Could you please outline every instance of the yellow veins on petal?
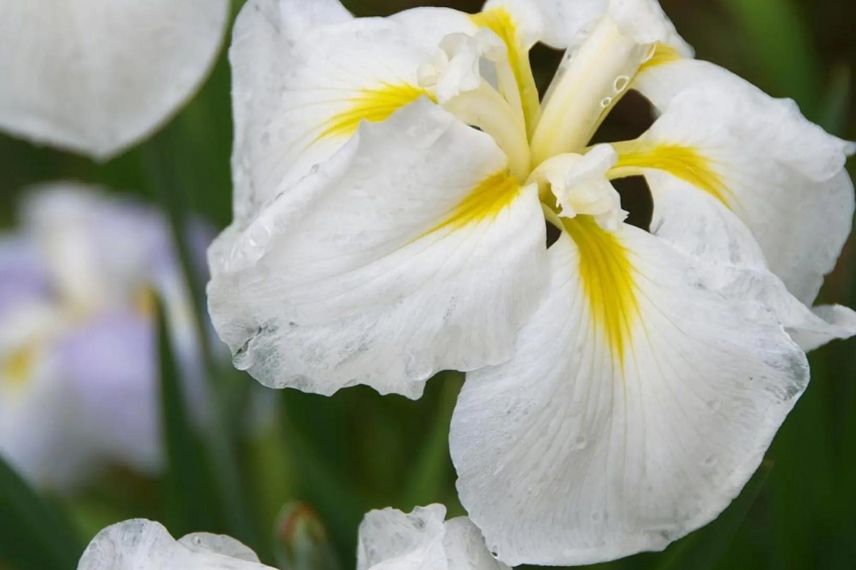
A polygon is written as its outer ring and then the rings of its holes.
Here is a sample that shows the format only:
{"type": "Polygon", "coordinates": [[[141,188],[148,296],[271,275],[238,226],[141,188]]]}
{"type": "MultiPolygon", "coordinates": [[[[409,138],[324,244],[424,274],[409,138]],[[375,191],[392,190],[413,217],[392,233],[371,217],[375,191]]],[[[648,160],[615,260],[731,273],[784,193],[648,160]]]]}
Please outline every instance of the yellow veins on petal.
{"type": "Polygon", "coordinates": [[[610,174],[617,177],[641,173],[645,169],[655,169],[667,172],[678,178],[687,182],[711,195],[727,207],[730,207],[730,192],[720,175],[714,169],[711,161],[695,148],[676,144],[662,144],[652,145],[634,143],[619,143],[614,146],[619,155],[618,161],[610,174]]]}
{"type": "Polygon", "coordinates": [[[572,219],[562,219],[563,225],[579,250],[579,269],[584,293],[589,303],[590,311],[593,320],[603,333],[614,357],[622,367],[631,339],[632,328],[639,312],[636,290],[636,274],[630,259],[630,253],[615,234],[602,229],[591,216],[578,216],[572,219]]]}
{"type": "Polygon", "coordinates": [[[533,129],[537,122],[540,112],[540,98],[531,68],[528,51],[522,43],[518,33],[518,28],[510,12],[504,8],[494,8],[471,16],[472,21],[479,27],[488,29],[495,33],[503,42],[507,48],[509,63],[520,93],[525,120],[529,129],[533,129]]]}
{"type": "Polygon", "coordinates": [[[470,224],[491,220],[497,217],[506,207],[510,205],[520,192],[521,186],[517,180],[507,171],[502,171],[487,178],[475,187],[447,216],[444,220],[424,235],[446,229],[455,230],[460,229],[470,224]]]}
{"type": "Polygon", "coordinates": [[[316,140],[333,137],[346,137],[354,134],[362,121],[377,122],[383,122],[400,109],[414,102],[422,96],[432,97],[427,91],[420,87],[407,84],[396,85],[390,84],[377,88],[369,88],[360,90],[348,99],[348,107],[330,118],[325,127],[316,140]]]}
{"type": "Polygon", "coordinates": [[[26,345],[14,351],[5,358],[2,364],[2,378],[14,387],[19,387],[24,385],[31,376],[36,362],[36,348],[30,345],[26,345]]]}
{"type": "Polygon", "coordinates": [[[663,65],[677,61],[683,58],[680,53],[675,47],[658,43],[651,58],[644,63],[640,68],[638,73],[642,73],[647,70],[663,65]]]}

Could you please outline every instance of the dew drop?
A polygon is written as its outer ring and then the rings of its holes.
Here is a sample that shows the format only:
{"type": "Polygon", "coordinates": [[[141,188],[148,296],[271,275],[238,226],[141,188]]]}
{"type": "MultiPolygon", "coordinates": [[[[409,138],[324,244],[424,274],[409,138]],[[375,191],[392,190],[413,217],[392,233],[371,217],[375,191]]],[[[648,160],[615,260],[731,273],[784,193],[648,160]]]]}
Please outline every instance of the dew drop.
{"type": "Polygon", "coordinates": [[[722,406],[722,402],[719,400],[712,400],[707,403],[708,406],[712,411],[717,412],[720,410],[722,406]]]}
{"type": "Polygon", "coordinates": [[[582,436],[578,436],[574,441],[574,449],[576,450],[580,450],[584,449],[587,445],[587,443],[588,443],[586,438],[582,436]]]}
{"type": "Polygon", "coordinates": [[[602,518],[602,516],[600,512],[596,511],[591,514],[591,518],[593,522],[599,522],[602,518]]]}
{"type": "Polygon", "coordinates": [[[315,174],[319,172],[320,168],[320,164],[316,164],[318,163],[311,165],[310,172],[311,174],[315,174]]]}
{"type": "Polygon", "coordinates": [[[715,466],[717,462],[717,458],[712,455],[705,458],[703,464],[706,467],[711,467],[715,466]]]}
{"type": "Polygon", "coordinates": [[[613,97],[605,97],[605,98],[601,100],[600,104],[601,108],[606,109],[611,105],[613,101],[613,97]]]}
{"type": "Polygon", "coordinates": [[[623,92],[627,87],[629,85],[630,79],[627,75],[620,75],[615,79],[613,87],[616,94],[623,92]]]}

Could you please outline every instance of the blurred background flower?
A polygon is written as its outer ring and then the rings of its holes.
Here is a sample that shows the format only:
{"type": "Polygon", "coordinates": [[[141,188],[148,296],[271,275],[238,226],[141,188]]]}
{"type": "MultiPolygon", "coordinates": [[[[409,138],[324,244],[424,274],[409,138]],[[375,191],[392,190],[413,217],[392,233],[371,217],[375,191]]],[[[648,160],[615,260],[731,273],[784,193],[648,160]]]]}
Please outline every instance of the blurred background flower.
{"type": "MultiPolygon", "coordinates": [[[[105,465],[118,464],[153,476],[163,466],[158,389],[158,366],[155,320],[158,300],[163,304],[190,401],[204,402],[201,355],[192,316],[192,305],[163,215],[134,201],[107,195],[103,190],[72,183],[57,183],[30,189],[21,209],[21,228],[3,238],[0,273],[3,277],[3,296],[0,311],[0,360],[4,377],[0,387],[0,453],[38,487],[69,491],[79,486],[105,465]]],[[[207,238],[197,230],[195,258],[201,268],[207,238]]]]}
{"type": "MultiPolygon", "coordinates": [[[[104,526],[137,516],[162,521],[174,537],[197,531],[226,532],[250,546],[266,564],[275,564],[275,523],[284,503],[298,499],[313,506],[343,569],[355,567],[358,524],[367,510],[391,506],[408,512],[417,504],[444,503],[451,518],[464,514],[457,501],[448,449],[448,422],[461,379],[454,373],[428,383],[424,399],[413,403],[357,387],[326,398],[289,391],[266,396],[276,406],[275,422],[247,423],[250,380],[218,362],[206,345],[199,347],[203,384],[211,387],[211,420],[198,427],[176,393],[186,392],[179,327],[164,327],[144,311],[143,290],[166,292],[153,269],[143,269],[145,288],[113,289],[112,283],[134,284],[118,274],[84,322],[71,327],[58,291],[88,276],[57,275],[38,230],[31,187],[51,180],[74,179],[104,187],[98,200],[109,208],[156,211],[166,228],[163,238],[186,278],[190,328],[198,332],[204,277],[192,270],[193,248],[183,227],[196,217],[221,230],[231,219],[230,153],[232,141],[229,73],[225,52],[220,51],[208,80],[167,126],[147,141],[104,164],[0,134],[0,222],[6,233],[0,248],[0,351],[10,355],[13,347],[34,346],[38,354],[16,351],[17,359],[3,359],[0,428],[21,430],[15,442],[48,475],[43,484],[59,487],[59,474],[78,472],[83,485],[61,496],[33,492],[7,469],[0,468],[0,568],[74,568],[84,545],[104,526]],[[132,384],[144,376],[162,381],[152,398],[162,404],[156,429],[161,434],[163,471],[152,474],[143,445],[133,452],[120,444],[139,419],[118,400],[83,402],[69,391],[77,386],[132,384]],[[6,392],[26,370],[30,410],[21,423],[7,412],[6,392]],[[60,429],[64,417],[83,404],[102,410],[78,428],[60,429]],[[96,418],[120,417],[107,434],[88,439],[96,418]],[[65,380],[82,371],[82,379],[65,380]]],[[[645,554],[597,567],[601,570],[780,568],[850,569],[856,556],[856,453],[856,360],[853,340],[833,343],[811,354],[812,382],[777,437],[761,471],[719,520],[658,554],[645,554]]],[[[839,136],[856,140],[856,117],[851,78],[856,59],[856,5],[846,0],[663,0],[661,4],[699,56],[733,70],[777,97],[794,97],[807,117],[839,136]]],[[[626,97],[601,132],[603,141],[637,136],[651,124],[647,106],[640,98],[626,97]]],[[[856,271],[852,238],[834,273],[828,277],[820,301],[856,306],[856,271]]],[[[415,5],[444,4],[475,12],[481,1],[344,0],[357,15],[386,15],[415,5]]],[[[534,55],[534,71],[543,89],[560,56],[540,47],[534,55]]],[[[133,241],[132,250],[143,249],[145,231],[130,228],[109,239],[97,229],[95,241],[133,241]]],[[[0,34],[0,53],[13,54],[18,48],[10,34],[0,34]]],[[[645,203],[633,208],[636,223],[645,223],[645,203]]],[[[233,18],[243,1],[232,1],[230,14],[233,18]]],[[[20,470],[35,483],[37,471],[20,470]]]]}

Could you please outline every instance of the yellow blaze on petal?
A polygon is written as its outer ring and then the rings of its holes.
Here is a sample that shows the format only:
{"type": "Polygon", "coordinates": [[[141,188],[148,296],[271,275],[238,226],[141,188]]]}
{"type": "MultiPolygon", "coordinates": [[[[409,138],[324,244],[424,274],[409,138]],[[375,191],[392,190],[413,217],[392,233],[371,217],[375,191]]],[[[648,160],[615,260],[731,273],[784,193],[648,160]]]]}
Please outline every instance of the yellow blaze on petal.
{"type": "Polygon", "coordinates": [[[664,44],[657,44],[654,53],[650,59],[643,63],[638,72],[641,73],[649,69],[677,61],[683,58],[680,53],[675,47],[664,44]]]}
{"type": "Polygon", "coordinates": [[[479,27],[488,29],[495,33],[503,42],[506,46],[510,65],[516,81],[523,105],[524,116],[529,127],[533,127],[537,122],[540,111],[540,98],[531,68],[528,52],[519,37],[517,25],[509,11],[504,8],[494,8],[471,16],[472,21],[479,27]]]}
{"type": "Polygon", "coordinates": [[[685,181],[711,195],[727,207],[731,207],[730,202],[730,192],[723,180],[715,170],[711,161],[695,148],[676,144],[659,144],[655,145],[639,144],[634,142],[629,144],[620,143],[614,146],[619,155],[618,161],[613,169],[613,173],[619,174],[623,171],[630,174],[638,174],[645,169],[655,169],[667,172],[680,179],[685,181]]]}
{"type": "Polygon", "coordinates": [[[6,357],[2,364],[2,378],[14,387],[20,387],[24,385],[32,375],[36,362],[36,348],[30,345],[26,345],[14,351],[6,357]]]}
{"type": "Polygon", "coordinates": [[[398,110],[414,102],[422,96],[430,96],[425,90],[419,87],[407,84],[390,84],[375,88],[369,88],[360,90],[348,99],[348,108],[330,118],[317,140],[333,137],[346,137],[354,134],[362,121],[377,122],[385,121],[398,110]]]}
{"type": "Polygon", "coordinates": [[[468,194],[466,198],[455,207],[444,220],[424,235],[442,230],[450,229],[455,230],[460,229],[470,224],[492,220],[517,197],[521,189],[519,182],[507,171],[503,171],[486,178],[468,194]]]}
{"type": "Polygon", "coordinates": [[[614,359],[622,366],[631,340],[632,329],[639,312],[636,290],[635,271],[630,259],[630,253],[615,234],[602,229],[591,216],[578,216],[572,219],[562,219],[565,229],[577,246],[579,253],[579,273],[594,323],[602,331],[611,350],[614,359]]]}

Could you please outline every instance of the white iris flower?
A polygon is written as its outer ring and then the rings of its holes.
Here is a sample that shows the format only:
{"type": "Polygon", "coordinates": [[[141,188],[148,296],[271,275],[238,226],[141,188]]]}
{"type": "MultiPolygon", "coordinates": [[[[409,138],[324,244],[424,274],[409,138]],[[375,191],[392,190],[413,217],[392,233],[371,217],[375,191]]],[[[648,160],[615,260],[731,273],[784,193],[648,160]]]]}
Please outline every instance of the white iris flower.
{"type": "Polygon", "coordinates": [[[210,249],[209,305],[219,334],[232,348],[235,364],[267,385],[329,394],[356,383],[416,398],[431,375],[448,368],[468,372],[449,435],[461,501],[499,559],[508,564],[583,564],[661,548],[719,515],[756,469],[779,426],[809,381],[805,350],[856,333],[854,312],[842,307],[809,308],[850,231],[854,191],[843,165],[853,147],[806,121],[791,102],[774,100],[726,70],[695,59],[654,0],[491,0],[477,16],[440,8],[418,8],[386,18],[353,19],[335,0],[251,0],[240,14],[233,37],[235,220],[210,249]],[[660,117],[640,139],[590,147],[591,138],[611,109],[632,88],[651,99],[660,117]],[[655,211],[650,233],[627,224],[611,179],[645,175],[653,193],[655,211]],[[528,50],[539,41],[568,52],[548,92],[540,99],[530,67],[528,50]],[[561,234],[546,248],[547,223],[561,234]]]}
{"type": "Polygon", "coordinates": [[[34,141],[72,150],[100,160],[109,159],[149,135],[169,118],[198,88],[211,66],[220,47],[228,16],[228,0],[61,0],[3,0],[0,16],[0,128],[34,141]]]}
{"type": "MultiPolygon", "coordinates": [[[[25,203],[22,232],[0,240],[0,454],[34,485],[59,491],[74,490],[107,465],[119,465],[149,473],[159,470],[162,461],[155,306],[155,295],[161,296],[171,330],[175,353],[194,401],[199,401],[203,385],[198,338],[193,324],[191,299],[172,248],[168,227],[159,215],[135,203],[108,198],[95,188],[69,183],[57,183],[33,190],[25,203]]],[[[195,406],[194,410],[202,420],[203,406],[195,406]]]]}

